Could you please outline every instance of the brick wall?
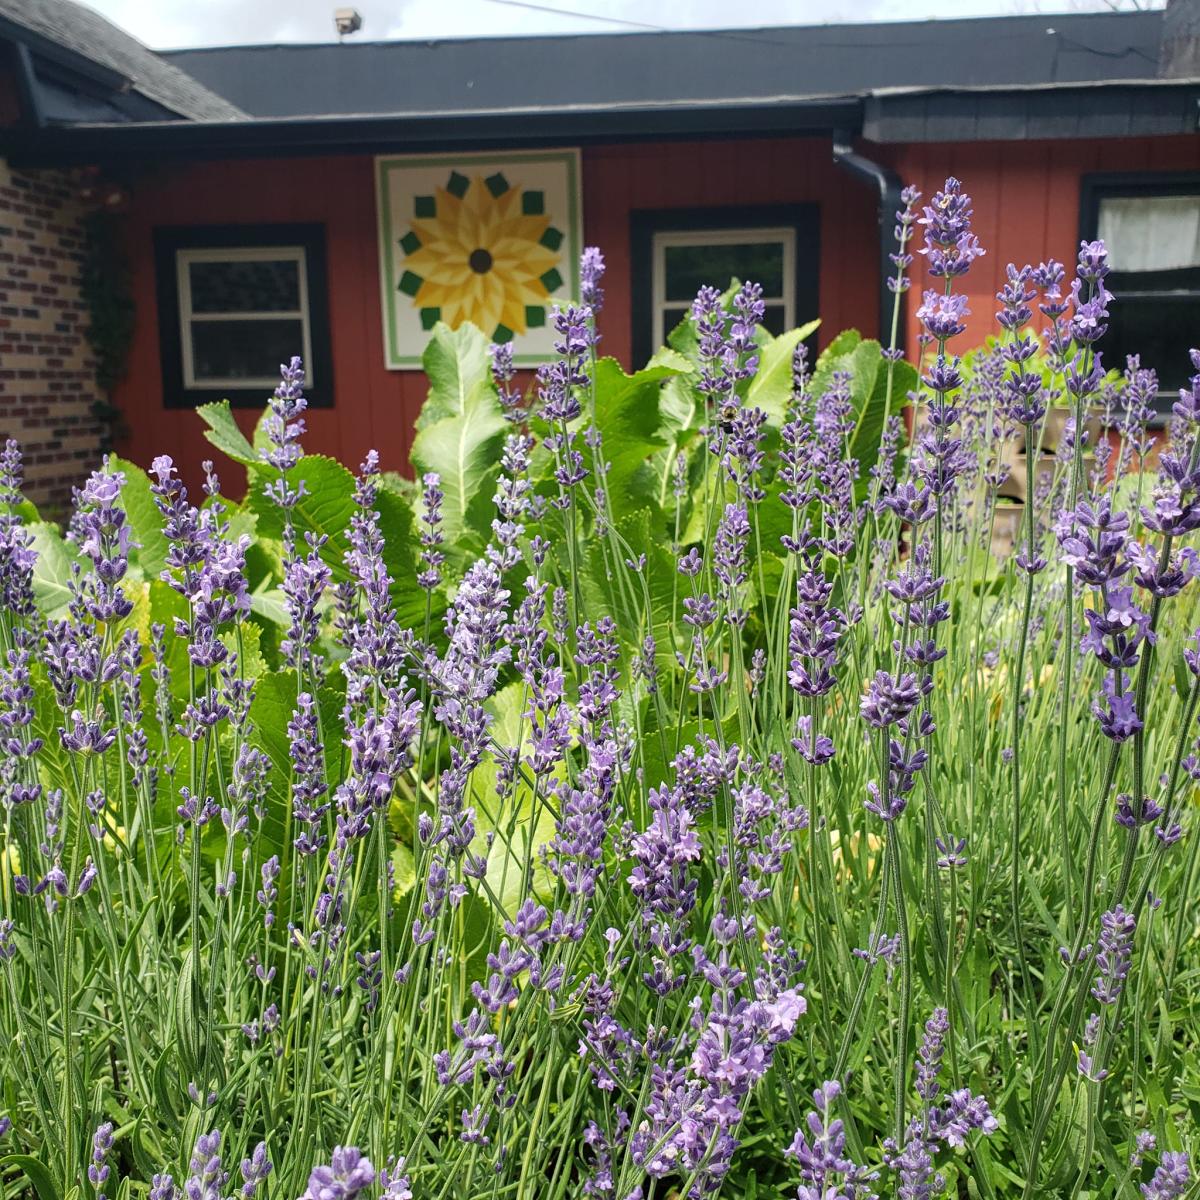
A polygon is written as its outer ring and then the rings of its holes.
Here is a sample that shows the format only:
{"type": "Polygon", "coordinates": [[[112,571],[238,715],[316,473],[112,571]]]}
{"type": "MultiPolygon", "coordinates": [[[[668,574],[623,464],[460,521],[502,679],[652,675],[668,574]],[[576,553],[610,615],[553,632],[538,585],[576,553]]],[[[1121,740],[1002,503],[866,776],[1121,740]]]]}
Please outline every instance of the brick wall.
{"type": "Polygon", "coordinates": [[[82,221],[85,211],[74,177],[64,171],[12,169],[0,158],[0,436],[18,438],[25,454],[26,495],[50,515],[70,502],[70,491],[98,461],[102,428],[91,407],[101,396],[95,380],[93,355],[83,335],[89,319],[80,289],[83,242],[82,221]]]}

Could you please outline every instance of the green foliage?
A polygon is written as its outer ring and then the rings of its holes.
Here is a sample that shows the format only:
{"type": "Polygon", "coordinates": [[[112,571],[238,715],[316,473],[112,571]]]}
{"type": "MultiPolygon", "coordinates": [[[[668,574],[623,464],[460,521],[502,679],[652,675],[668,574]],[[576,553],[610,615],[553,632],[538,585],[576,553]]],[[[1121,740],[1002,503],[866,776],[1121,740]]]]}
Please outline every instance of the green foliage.
{"type": "Polygon", "coordinates": [[[444,495],[444,528],[449,543],[464,553],[476,553],[488,536],[492,514],[492,491],[497,474],[506,421],[489,376],[486,343],[481,332],[468,324],[453,332],[440,322],[422,360],[432,385],[410,454],[414,471],[421,475],[431,472],[439,474],[444,495]]]}

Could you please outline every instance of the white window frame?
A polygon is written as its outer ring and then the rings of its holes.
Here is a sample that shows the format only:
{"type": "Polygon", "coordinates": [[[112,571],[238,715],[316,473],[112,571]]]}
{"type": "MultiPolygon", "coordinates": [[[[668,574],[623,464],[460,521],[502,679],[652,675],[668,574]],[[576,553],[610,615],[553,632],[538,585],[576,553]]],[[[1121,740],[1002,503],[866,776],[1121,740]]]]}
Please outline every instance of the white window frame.
{"type": "Polygon", "coordinates": [[[307,274],[307,252],[304,246],[271,246],[257,247],[236,246],[230,247],[181,248],[174,251],[179,304],[180,328],[184,387],[188,389],[219,391],[234,388],[263,387],[274,388],[278,383],[278,375],[257,378],[196,379],[192,335],[192,324],[210,321],[231,321],[300,320],[302,333],[302,354],[305,367],[305,388],[314,387],[311,345],[311,323],[307,274]],[[293,262],[297,267],[300,308],[293,310],[252,312],[240,311],[193,313],[190,269],[192,264],[203,262],[293,262]]]}
{"type": "MultiPolygon", "coordinates": [[[[666,299],[666,250],[671,247],[777,243],[783,246],[783,295],[763,295],[764,303],[784,306],[785,328],[793,328],[796,323],[796,235],[793,227],[757,227],[654,231],[651,242],[652,329],[652,346],[666,345],[665,307],[677,307],[687,302],[666,299]]],[[[713,279],[711,285],[723,288],[728,285],[728,281],[713,279]]]]}

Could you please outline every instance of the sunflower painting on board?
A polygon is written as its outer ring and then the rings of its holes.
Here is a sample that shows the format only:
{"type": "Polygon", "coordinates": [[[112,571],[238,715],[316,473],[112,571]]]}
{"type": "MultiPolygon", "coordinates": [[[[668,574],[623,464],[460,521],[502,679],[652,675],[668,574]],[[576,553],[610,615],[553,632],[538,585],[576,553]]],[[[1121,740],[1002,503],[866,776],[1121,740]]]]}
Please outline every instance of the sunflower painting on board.
{"type": "Polygon", "coordinates": [[[431,330],[440,320],[455,329],[466,321],[478,326],[491,341],[514,341],[514,359],[518,365],[535,365],[552,352],[553,333],[549,318],[553,306],[579,295],[578,264],[581,242],[578,151],[568,150],[505,154],[381,157],[376,161],[386,359],[389,369],[418,368],[431,330]]]}

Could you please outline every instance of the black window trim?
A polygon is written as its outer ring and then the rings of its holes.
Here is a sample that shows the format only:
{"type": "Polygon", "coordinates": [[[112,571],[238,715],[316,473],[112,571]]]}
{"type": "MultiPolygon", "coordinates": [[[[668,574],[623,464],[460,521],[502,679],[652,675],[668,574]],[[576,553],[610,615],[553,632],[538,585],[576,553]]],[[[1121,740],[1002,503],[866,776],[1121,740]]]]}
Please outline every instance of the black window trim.
{"type": "MultiPolygon", "coordinates": [[[[1085,174],[1081,179],[1079,229],[1080,240],[1091,242],[1098,237],[1100,205],[1104,199],[1115,198],[1200,195],[1200,171],[1144,171],[1140,172],[1102,172],[1085,174]]],[[[1192,298],[1200,306],[1200,266],[1169,271],[1126,272],[1112,271],[1107,282],[1117,304],[1123,297],[1148,299],[1173,293],[1176,299],[1192,298]]],[[[1160,414],[1165,418],[1177,396],[1172,389],[1159,391],[1157,405],[1160,414]]],[[[1107,364],[1121,371],[1125,368],[1124,362],[1107,364]]]]}
{"type": "Polygon", "coordinates": [[[260,385],[242,388],[188,388],[185,383],[176,261],[177,251],[200,249],[269,249],[298,246],[305,250],[307,301],[314,387],[305,390],[310,408],[326,408],[334,406],[334,371],[330,328],[325,226],[309,223],[158,226],[153,232],[160,355],[164,409],[192,409],[203,403],[228,399],[233,407],[264,407],[270,393],[260,385]]]}
{"type": "MultiPolygon", "coordinates": [[[[658,348],[652,344],[653,316],[652,305],[653,238],[655,233],[764,228],[788,228],[793,232],[795,243],[795,292],[793,302],[797,322],[802,325],[819,315],[820,205],[805,202],[796,204],[681,208],[636,209],[630,213],[631,293],[631,343],[634,369],[643,366],[658,348]]],[[[810,352],[816,352],[816,334],[808,340],[810,352]]],[[[729,281],[713,279],[711,285],[724,288],[729,281]]]]}

